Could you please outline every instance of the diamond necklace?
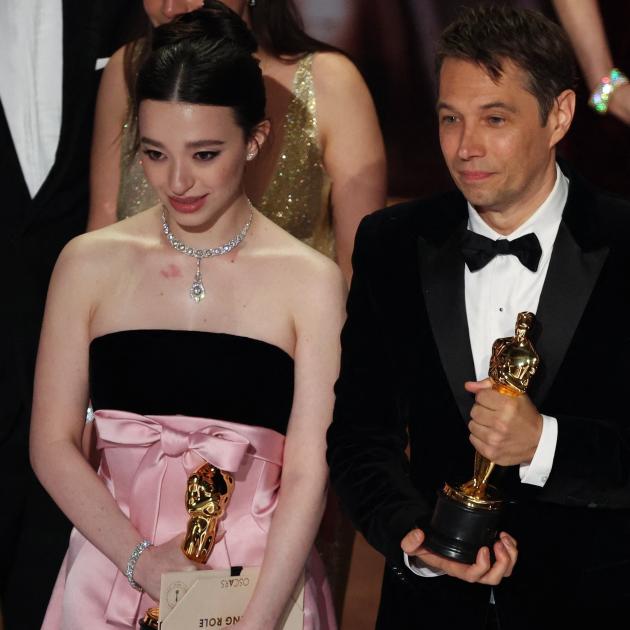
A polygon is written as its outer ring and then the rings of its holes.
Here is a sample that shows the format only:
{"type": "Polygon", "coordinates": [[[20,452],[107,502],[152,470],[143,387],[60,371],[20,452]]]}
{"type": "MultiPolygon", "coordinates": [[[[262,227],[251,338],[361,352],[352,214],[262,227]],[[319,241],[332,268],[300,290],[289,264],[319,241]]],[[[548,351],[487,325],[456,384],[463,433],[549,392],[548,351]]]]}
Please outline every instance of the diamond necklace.
{"type": "Polygon", "coordinates": [[[206,249],[196,249],[187,245],[175,237],[171,231],[166,219],[165,208],[162,209],[162,229],[169,244],[177,251],[189,256],[196,258],[197,263],[195,276],[192,284],[189,290],[190,297],[197,303],[205,298],[205,288],[203,284],[201,270],[201,260],[205,258],[223,255],[228,253],[238,246],[245,238],[252,223],[254,213],[254,209],[250,201],[251,213],[248,220],[238,234],[224,244],[218,247],[206,249]]]}

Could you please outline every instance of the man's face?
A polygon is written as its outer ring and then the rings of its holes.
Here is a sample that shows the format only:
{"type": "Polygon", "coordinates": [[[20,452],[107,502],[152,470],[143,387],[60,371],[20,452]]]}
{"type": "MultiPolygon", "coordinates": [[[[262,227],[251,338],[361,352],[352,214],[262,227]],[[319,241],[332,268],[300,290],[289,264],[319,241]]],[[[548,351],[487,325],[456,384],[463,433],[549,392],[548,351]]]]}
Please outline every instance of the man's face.
{"type": "Polygon", "coordinates": [[[503,75],[496,84],[481,65],[454,58],[446,58],[440,71],[438,110],[441,148],[452,178],[467,200],[481,213],[486,212],[530,214],[544,201],[555,181],[555,145],[559,139],[549,123],[542,127],[537,99],[525,89],[526,74],[509,60],[503,63],[503,75]]]}

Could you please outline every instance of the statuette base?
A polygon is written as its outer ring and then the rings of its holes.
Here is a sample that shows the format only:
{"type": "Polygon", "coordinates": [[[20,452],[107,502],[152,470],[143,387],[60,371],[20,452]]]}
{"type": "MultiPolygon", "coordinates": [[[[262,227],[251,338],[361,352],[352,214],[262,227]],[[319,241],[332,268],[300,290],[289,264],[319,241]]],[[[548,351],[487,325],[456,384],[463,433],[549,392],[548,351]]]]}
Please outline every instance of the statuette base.
{"type": "MultiPolygon", "coordinates": [[[[444,487],[438,494],[438,499],[426,537],[424,546],[442,556],[467,564],[474,563],[479,549],[484,546],[488,546],[492,555],[492,547],[498,538],[499,524],[502,512],[503,500],[487,498],[481,500],[473,498],[446,483],[444,487]]],[[[493,488],[489,487],[489,496],[497,495],[493,488]]]]}

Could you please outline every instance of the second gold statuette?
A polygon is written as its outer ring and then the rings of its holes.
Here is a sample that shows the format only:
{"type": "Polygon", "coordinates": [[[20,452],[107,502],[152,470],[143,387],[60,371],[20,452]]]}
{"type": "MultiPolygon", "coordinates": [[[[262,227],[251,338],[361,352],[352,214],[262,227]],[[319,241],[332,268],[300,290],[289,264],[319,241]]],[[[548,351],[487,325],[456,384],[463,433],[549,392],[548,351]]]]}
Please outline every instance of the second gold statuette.
{"type": "MultiPolygon", "coordinates": [[[[479,548],[486,546],[491,548],[497,537],[504,500],[496,488],[488,483],[495,464],[476,451],[475,456],[473,477],[470,481],[458,485],[446,483],[439,494],[425,543],[426,547],[443,556],[469,564],[474,562],[479,548]]],[[[489,370],[494,389],[507,396],[519,396],[525,394],[532,378],[539,366],[540,359],[528,336],[534,321],[534,315],[529,312],[520,312],[517,317],[514,337],[499,338],[493,344],[489,370]]]]}

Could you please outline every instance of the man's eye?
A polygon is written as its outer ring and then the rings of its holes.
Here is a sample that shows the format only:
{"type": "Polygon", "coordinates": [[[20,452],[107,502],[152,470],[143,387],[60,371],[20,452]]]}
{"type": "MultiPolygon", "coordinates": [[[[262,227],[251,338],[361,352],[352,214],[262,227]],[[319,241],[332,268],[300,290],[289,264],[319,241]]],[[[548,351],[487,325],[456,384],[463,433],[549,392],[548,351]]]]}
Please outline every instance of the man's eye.
{"type": "Polygon", "coordinates": [[[496,126],[501,125],[505,122],[505,118],[504,118],[500,116],[489,116],[488,121],[491,125],[496,126]]]}
{"type": "Polygon", "coordinates": [[[444,115],[441,120],[443,124],[452,124],[456,122],[458,118],[454,115],[444,115]]]}

